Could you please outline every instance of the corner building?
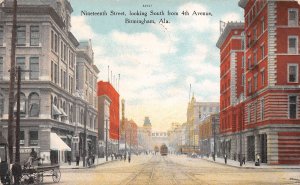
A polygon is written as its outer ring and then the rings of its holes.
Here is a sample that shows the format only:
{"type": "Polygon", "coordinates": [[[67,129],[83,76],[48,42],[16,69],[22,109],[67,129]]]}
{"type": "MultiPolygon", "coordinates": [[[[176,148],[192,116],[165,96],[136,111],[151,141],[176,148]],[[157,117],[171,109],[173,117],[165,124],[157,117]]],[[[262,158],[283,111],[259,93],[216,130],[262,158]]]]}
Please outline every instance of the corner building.
{"type": "MultiPolygon", "coordinates": [[[[299,4],[295,1],[244,0],[240,0],[238,5],[244,9],[245,24],[243,32],[244,46],[244,56],[242,60],[244,81],[244,98],[241,102],[244,104],[242,113],[234,112],[243,117],[243,120],[232,120],[233,129],[235,122],[242,126],[243,144],[243,153],[248,161],[254,161],[259,154],[261,162],[271,164],[300,164],[300,135],[299,112],[299,97],[300,93],[299,84],[299,66],[300,62],[299,47],[299,4]]],[[[223,122],[224,117],[221,114],[221,132],[227,122],[223,122]]],[[[235,81],[232,77],[230,81],[235,81]]],[[[231,142],[229,147],[233,147],[231,142]]]]}
{"type": "MultiPolygon", "coordinates": [[[[44,158],[44,163],[57,163],[66,162],[67,155],[81,155],[83,150],[82,141],[72,143],[73,137],[78,138],[78,135],[82,135],[84,124],[87,124],[89,142],[90,150],[95,150],[95,144],[97,133],[97,115],[96,102],[88,101],[87,97],[81,92],[76,81],[76,69],[79,71],[83,68],[76,68],[76,62],[77,49],[80,44],[70,31],[72,7],[69,1],[65,0],[48,0],[42,1],[24,0],[18,2],[17,25],[16,54],[16,65],[26,70],[32,70],[32,72],[25,72],[22,74],[21,97],[21,122],[20,143],[21,163],[28,158],[31,148],[35,148],[39,157],[44,158]],[[87,102],[89,109],[88,113],[89,117],[89,121],[83,119],[84,106],[87,102]]],[[[8,101],[10,59],[12,20],[12,10],[13,0],[4,0],[0,5],[0,120],[0,128],[4,136],[7,137],[8,101]]],[[[90,85],[95,93],[96,83],[91,83],[90,85]]],[[[95,75],[93,77],[94,81],[97,81],[96,75],[97,71],[93,70],[95,75]]],[[[85,50],[80,51],[79,47],[78,53],[85,52],[85,50]]],[[[91,58],[88,54],[86,58],[91,58]]],[[[80,75],[79,79],[84,79],[80,75]]],[[[89,65],[93,65],[91,61],[89,65]]]]}

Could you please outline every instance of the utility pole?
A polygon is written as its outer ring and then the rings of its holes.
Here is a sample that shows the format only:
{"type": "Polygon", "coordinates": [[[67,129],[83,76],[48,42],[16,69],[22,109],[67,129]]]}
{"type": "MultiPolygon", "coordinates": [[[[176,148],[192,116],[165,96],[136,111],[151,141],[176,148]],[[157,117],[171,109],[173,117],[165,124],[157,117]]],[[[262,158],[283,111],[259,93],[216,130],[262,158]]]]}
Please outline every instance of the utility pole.
{"type": "Polygon", "coordinates": [[[239,157],[240,161],[240,165],[241,167],[243,163],[242,158],[243,160],[242,153],[242,126],[243,120],[242,122],[243,118],[243,112],[241,111],[244,111],[240,109],[240,113],[242,116],[241,115],[242,120],[240,120],[240,124],[241,122],[240,126],[240,130],[239,134],[240,140],[240,149],[239,154],[240,152],[239,156],[240,155],[239,157]]]}
{"type": "Polygon", "coordinates": [[[132,139],[132,127],[130,125],[130,150],[129,155],[131,155],[131,151],[132,139]]]}
{"type": "Polygon", "coordinates": [[[120,121],[119,121],[118,134],[118,153],[119,155],[119,150],[120,144],[119,146],[120,138],[120,121]]]}
{"type": "Polygon", "coordinates": [[[125,156],[127,154],[127,150],[126,137],[126,126],[125,128],[124,132],[125,130],[124,136],[125,134],[124,138],[125,136],[125,156]]]}
{"type": "Polygon", "coordinates": [[[215,129],[216,125],[216,122],[214,114],[212,118],[213,124],[213,130],[214,144],[214,148],[213,159],[215,162],[216,150],[216,127],[215,129]]]}
{"type": "Polygon", "coordinates": [[[20,65],[17,69],[17,104],[16,121],[16,127],[15,134],[16,138],[15,145],[16,150],[15,153],[15,162],[19,164],[20,162],[20,99],[21,81],[21,69],[20,65]]]}
{"type": "Polygon", "coordinates": [[[86,132],[87,128],[86,130],[87,115],[87,103],[85,103],[85,107],[84,118],[84,135],[83,150],[83,167],[87,166],[86,165],[86,146],[87,136],[86,132]]]}
{"type": "Polygon", "coordinates": [[[108,119],[104,120],[106,121],[106,142],[105,140],[106,144],[105,151],[106,155],[105,153],[106,157],[106,161],[108,161],[108,119]]]}
{"type": "Polygon", "coordinates": [[[8,125],[8,152],[10,157],[9,158],[9,163],[12,164],[13,162],[13,147],[14,139],[13,141],[14,131],[13,133],[14,129],[13,120],[14,120],[13,116],[14,112],[14,105],[15,101],[14,96],[15,74],[15,52],[16,46],[17,26],[16,24],[17,20],[17,0],[14,0],[13,5],[13,22],[12,29],[11,48],[11,55],[10,74],[9,94],[9,98],[8,125]]]}

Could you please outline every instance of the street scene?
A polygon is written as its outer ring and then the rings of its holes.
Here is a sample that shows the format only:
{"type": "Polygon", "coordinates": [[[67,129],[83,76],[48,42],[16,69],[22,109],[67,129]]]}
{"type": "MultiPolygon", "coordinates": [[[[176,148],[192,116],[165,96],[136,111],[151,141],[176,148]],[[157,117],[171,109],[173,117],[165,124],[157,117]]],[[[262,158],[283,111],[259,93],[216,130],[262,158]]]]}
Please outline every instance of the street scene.
{"type": "Polygon", "coordinates": [[[228,1],[210,0],[141,1],[97,0],[71,0],[0,0],[0,180],[3,185],[38,184],[89,185],[105,184],[152,185],[237,184],[300,184],[300,79],[299,75],[300,57],[299,41],[300,31],[300,0],[232,0],[228,1]]]}
{"type": "Polygon", "coordinates": [[[269,184],[300,184],[299,173],[299,169],[292,169],[291,167],[278,169],[268,168],[251,169],[232,167],[222,164],[218,164],[204,159],[186,158],[186,156],[181,156],[171,155],[166,157],[158,155],[142,155],[138,156],[134,156],[131,163],[121,161],[117,161],[85,170],[62,170],[64,174],[59,184],[100,184],[110,184],[114,185],[125,184],[133,184],[137,185],[142,184],[170,184],[174,185],[181,184],[185,185],[204,184],[269,184]],[[90,178],[81,178],[85,173],[90,178]]]}

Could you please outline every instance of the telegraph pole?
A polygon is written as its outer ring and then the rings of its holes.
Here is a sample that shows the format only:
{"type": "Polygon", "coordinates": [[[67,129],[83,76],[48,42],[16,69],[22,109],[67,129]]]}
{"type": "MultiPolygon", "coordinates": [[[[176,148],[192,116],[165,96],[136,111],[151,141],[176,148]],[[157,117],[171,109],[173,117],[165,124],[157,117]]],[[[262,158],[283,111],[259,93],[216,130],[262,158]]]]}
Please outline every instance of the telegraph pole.
{"type": "Polygon", "coordinates": [[[20,99],[21,81],[21,69],[20,65],[17,69],[17,104],[16,121],[16,128],[15,133],[16,137],[15,146],[16,149],[15,154],[15,161],[16,163],[20,163],[20,99]]]}
{"type": "Polygon", "coordinates": [[[105,153],[106,157],[106,161],[108,161],[108,121],[106,118],[106,142],[105,140],[106,144],[105,151],[106,155],[105,153]]]}
{"type": "Polygon", "coordinates": [[[86,165],[86,143],[87,137],[86,139],[87,135],[86,132],[87,128],[86,130],[87,115],[87,102],[85,105],[84,120],[84,134],[83,149],[83,167],[87,166],[86,165]]]}
{"type": "Polygon", "coordinates": [[[9,94],[9,99],[8,126],[8,143],[9,161],[10,159],[9,163],[12,164],[13,162],[13,155],[14,131],[13,133],[14,129],[13,120],[14,120],[13,115],[15,99],[14,100],[14,95],[15,75],[15,52],[16,46],[17,24],[16,26],[17,18],[17,0],[14,0],[13,5],[13,22],[12,29],[11,48],[11,56],[10,75],[9,94]]]}
{"type": "Polygon", "coordinates": [[[216,128],[216,123],[215,116],[212,117],[213,125],[213,132],[214,136],[213,134],[214,140],[214,148],[213,159],[215,162],[216,150],[216,130],[215,126],[216,128]]]}
{"type": "MultiPolygon", "coordinates": [[[[243,160],[242,153],[242,126],[243,120],[242,122],[243,119],[243,112],[240,112],[240,113],[242,116],[241,115],[242,120],[240,120],[241,125],[240,126],[240,130],[239,134],[240,140],[240,152],[239,150],[240,155],[239,160],[240,158],[240,165],[241,167],[243,163],[242,158],[243,160]]],[[[242,111],[244,110],[239,109],[242,111]]]]}

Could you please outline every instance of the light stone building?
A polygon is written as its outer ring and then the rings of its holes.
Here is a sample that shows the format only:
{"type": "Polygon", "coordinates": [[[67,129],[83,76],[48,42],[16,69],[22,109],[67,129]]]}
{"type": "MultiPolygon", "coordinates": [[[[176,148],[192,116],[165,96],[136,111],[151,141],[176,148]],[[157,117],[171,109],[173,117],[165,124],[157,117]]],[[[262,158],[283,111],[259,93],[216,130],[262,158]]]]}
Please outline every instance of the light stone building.
{"type": "MultiPolygon", "coordinates": [[[[16,65],[24,69],[32,70],[32,72],[22,72],[21,100],[21,162],[27,158],[31,148],[35,148],[39,155],[44,159],[44,163],[58,163],[65,162],[68,155],[82,154],[82,136],[84,124],[87,124],[88,143],[89,151],[95,150],[96,146],[97,126],[97,111],[95,95],[98,69],[93,65],[92,51],[90,42],[79,43],[70,31],[71,23],[71,14],[73,10],[69,1],[65,0],[46,0],[42,1],[30,0],[18,1],[17,32],[16,65]],[[86,119],[84,119],[84,111],[86,104],[88,108],[86,119]],[[80,138],[78,143],[72,138],[80,138]],[[83,90],[89,89],[87,93],[83,90]]],[[[0,108],[1,130],[4,136],[7,136],[8,102],[10,58],[12,19],[12,14],[11,12],[13,0],[5,0],[0,7],[0,108]]]]}

